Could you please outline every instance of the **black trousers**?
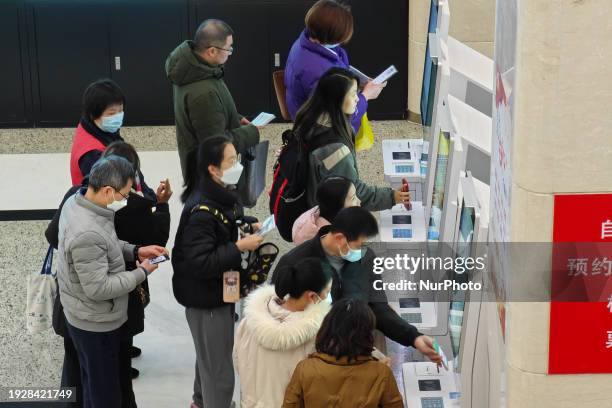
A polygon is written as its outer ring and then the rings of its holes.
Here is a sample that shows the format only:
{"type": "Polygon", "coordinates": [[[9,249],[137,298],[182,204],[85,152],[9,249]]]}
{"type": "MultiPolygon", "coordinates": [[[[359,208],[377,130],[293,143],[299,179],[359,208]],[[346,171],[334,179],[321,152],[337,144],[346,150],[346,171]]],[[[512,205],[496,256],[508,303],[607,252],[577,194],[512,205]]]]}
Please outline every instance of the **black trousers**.
{"type": "MultiPolygon", "coordinates": [[[[71,339],[69,336],[64,336],[64,357],[61,384],[62,387],[76,387],[76,393],[77,401],[73,403],[66,403],[65,408],[83,408],[83,390],[81,380],[80,366],[77,352],[71,339]]],[[[121,390],[121,408],[137,408],[135,397],[133,390],[131,374],[131,349],[133,342],[133,337],[128,339],[121,339],[119,354],[119,378],[121,390]]]]}
{"type": "MultiPolygon", "coordinates": [[[[64,336],[64,365],[62,371],[62,387],[76,387],[77,402],[67,404],[66,408],[83,408],[83,388],[81,380],[81,367],[79,363],[79,356],[72,340],[69,336],[64,336]]],[[[131,354],[133,338],[120,338],[119,353],[118,373],[121,392],[121,408],[137,408],[136,401],[132,384],[132,358],[131,354]]]]}
{"type": "Polygon", "coordinates": [[[77,353],[80,366],[82,388],[83,392],[83,408],[121,408],[121,388],[119,378],[119,364],[120,330],[118,329],[108,332],[92,332],[79,329],[67,323],[67,328],[77,353]]]}

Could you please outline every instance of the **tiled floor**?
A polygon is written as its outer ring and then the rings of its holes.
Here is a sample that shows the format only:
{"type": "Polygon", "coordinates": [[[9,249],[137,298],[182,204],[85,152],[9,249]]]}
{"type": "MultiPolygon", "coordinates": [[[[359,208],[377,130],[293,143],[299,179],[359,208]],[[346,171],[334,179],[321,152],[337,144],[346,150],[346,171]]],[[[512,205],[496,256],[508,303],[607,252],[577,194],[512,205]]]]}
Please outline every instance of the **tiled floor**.
{"type": "MultiPolygon", "coordinates": [[[[32,336],[25,331],[24,316],[27,275],[39,270],[47,247],[43,234],[47,221],[20,221],[16,222],[0,222],[0,322],[0,383],[4,386],[54,386],[58,384],[63,353],[62,340],[50,331],[32,336]]],[[[145,332],[135,338],[135,344],[143,349],[143,355],[134,361],[134,367],[141,369],[141,375],[134,383],[137,400],[141,407],[188,407],[191,398],[194,364],[194,350],[182,308],[173,297],[171,286],[171,268],[169,263],[160,267],[150,279],[152,301],[146,310],[145,332]]],[[[24,190],[25,197],[14,202],[26,203],[36,209],[36,188],[27,188],[22,185],[29,182],[35,187],[45,171],[57,170],[57,166],[64,166],[56,160],[58,155],[47,156],[46,153],[69,153],[73,129],[31,129],[9,130],[0,130],[0,191],[5,198],[24,190]],[[1,162],[9,163],[5,154],[14,155],[40,153],[37,161],[22,168],[18,165],[11,167],[10,172],[1,162]],[[18,187],[11,181],[17,179],[16,172],[20,172],[18,187]]],[[[125,128],[122,132],[126,140],[134,144],[142,154],[143,172],[149,183],[169,177],[175,192],[171,202],[172,226],[168,248],[172,247],[181,207],[178,199],[181,189],[181,181],[173,127],[148,127],[143,128],[125,128]]],[[[407,122],[372,122],[377,142],[371,150],[358,154],[361,177],[369,183],[383,184],[381,138],[421,137],[421,127],[407,122]]],[[[272,152],[280,146],[280,135],[287,126],[275,124],[265,128],[262,138],[270,140],[272,152]]],[[[263,220],[268,214],[266,196],[264,193],[255,208],[249,212],[263,220]]],[[[408,350],[390,345],[391,354],[399,364],[408,350]]],[[[290,247],[274,232],[267,236],[284,251],[290,247]]],[[[61,196],[69,186],[61,187],[62,181],[55,184],[61,196]]],[[[5,210],[10,200],[5,199],[5,205],[0,208],[5,210]]]]}

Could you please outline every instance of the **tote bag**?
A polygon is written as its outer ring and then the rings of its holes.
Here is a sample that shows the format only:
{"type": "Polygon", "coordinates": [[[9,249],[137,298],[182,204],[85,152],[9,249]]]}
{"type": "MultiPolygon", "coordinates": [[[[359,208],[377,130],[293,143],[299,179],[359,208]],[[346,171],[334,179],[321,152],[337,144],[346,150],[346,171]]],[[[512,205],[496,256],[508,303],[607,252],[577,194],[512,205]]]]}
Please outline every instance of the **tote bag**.
{"type": "Polygon", "coordinates": [[[29,275],[27,279],[27,290],[26,319],[27,329],[30,334],[35,334],[50,328],[52,324],[53,308],[55,297],[57,293],[57,285],[54,274],[52,272],[53,247],[49,246],[43,265],[40,272],[29,275]]]}

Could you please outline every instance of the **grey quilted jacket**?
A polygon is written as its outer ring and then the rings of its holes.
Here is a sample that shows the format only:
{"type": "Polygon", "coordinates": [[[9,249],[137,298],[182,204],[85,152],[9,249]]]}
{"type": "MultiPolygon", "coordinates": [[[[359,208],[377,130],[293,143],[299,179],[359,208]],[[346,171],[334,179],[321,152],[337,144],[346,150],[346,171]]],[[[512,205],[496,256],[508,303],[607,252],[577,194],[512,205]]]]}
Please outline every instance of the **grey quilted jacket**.
{"type": "Polygon", "coordinates": [[[145,272],[140,268],[130,271],[126,271],[125,261],[134,261],[134,246],[118,239],[115,231],[113,211],[99,206],[85,198],[82,189],[67,200],[63,206],[59,221],[58,274],[60,297],[68,324],[82,330],[96,332],[105,332],[117,329],[127,320],[128,293],[146,278],[145,272]]]}

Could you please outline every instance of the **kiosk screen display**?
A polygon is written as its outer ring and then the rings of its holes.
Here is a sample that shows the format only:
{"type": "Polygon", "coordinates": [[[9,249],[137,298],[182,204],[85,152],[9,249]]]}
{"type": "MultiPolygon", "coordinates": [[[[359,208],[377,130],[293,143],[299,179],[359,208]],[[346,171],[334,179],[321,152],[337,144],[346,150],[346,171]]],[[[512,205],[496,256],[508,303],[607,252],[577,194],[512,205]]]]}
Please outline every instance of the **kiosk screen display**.
{"type": "MultiPolygon", "coordinates": [[[[458,358],[460,351],[461,331],[463,322],[465,303],[465,292],[452,292],[451,299],[449,317],[449,327],[451,343],[454,359],[458,358]]],[[[471,253],[472,240],[474,231],[475,214],[473,207],[467,207],[463,201],[461,211],[456,256],[463,258],[469,257],[471,253]]],[[[453,278],[456,282],[461,283],[469,282],[468,272],[462,273],[454,273],[453,278]]]]}
{"type": "Polygon", "coordinates": [[[406,151],[402,151],[400,152],[392,152],[393,161],[394,160],[410,160],[411,158],[411,156],[410,152],[406,151]]]}
{"type": "Polygon", "coordinates": [[[392,223],[395,224],[411,224],[411,215],[393,215],[392,218],[392,223]]]}
{"type": "Polygon", "coordinates": [[[408,239],[412,238],[412,229],[402,228],[396,228],[392,229],[392,236],[393,238],[408,239]]]}
{"type": "Polygon", "coordinates": [[[419,308],[420,306],[420,302],[419,298],[400,298],[399,301],[399,307],[402,308],[419,308]]]}
{"type": "Polygon", "coordinates": [[[401,165],[395,165],[395,169],[396,173],[405,174],[413,173],[414,171],[414,165],[407,164],[403,164],[401,165]]]}
{"type": "Polygon", "coordinates": [[[439,238],[441,217],[443,208],[446,178],[450,146],[450,133],[441,131],[439,136],[438,153],[436,163],[431,207],[432,207],[430,223],[428,234],[429,239],[436,240],[439,238]]]}
{"type": "Polygon", "coordinates": [[[420,313],[401,313],[401,318],[405,320],[407,322],[413,324],[418,324],[422,323],[422,314],[420,313]]]}
{"type": "Polygon", "coordinates": [[[441,391],[441,385],[440,380],[434,379],[429,379],[425,380],[418,380],[419,390],[422,391],[426,392],[437,391],[441,391]]]}
{"type": "Polygon", "coordinates": [[[441,397],[421,397],[421,408],[444,408],[443,398],[441,397]]]}

